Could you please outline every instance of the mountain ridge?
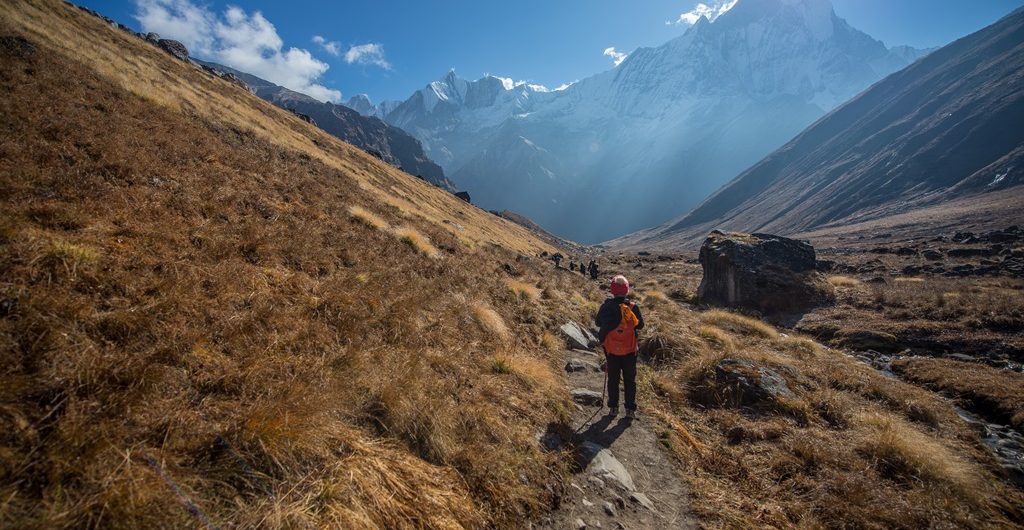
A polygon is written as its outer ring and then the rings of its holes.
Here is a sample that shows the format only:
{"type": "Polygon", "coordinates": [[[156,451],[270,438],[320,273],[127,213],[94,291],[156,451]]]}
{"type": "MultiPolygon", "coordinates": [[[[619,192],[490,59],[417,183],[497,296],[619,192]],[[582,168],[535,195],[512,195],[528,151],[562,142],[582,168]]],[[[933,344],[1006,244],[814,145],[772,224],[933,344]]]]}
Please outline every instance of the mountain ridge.
{"type": "Polygon", "coordinates": [[[371,115],[364,115],[351,107],[321,101],[250,74],[218,63],[195,60],[199,63],[220,71],[234,74],[249,86],[259,97],[277,105],[310,117],[318,127],[339,138],[378,156],[383,160],[409,173],[448,191],[455,191],[455,185],[446,177],[442,168],[427,157],[419,141],[401,129],[371,115]]]}
{"type": "Polygon", "coordinates": [[[595,242],[658,224],[678,215],[839,104],[916,57],[905,48],[892,51],[838,17],[827,0],[755,2],[743,0],[713,22],[703,18],[682,35],[658,47],[637,49],[617,67],[594,75],[558,91],[543,91],[529,85],[504,86],[495,76],[467,82],[449,72],[385,113],[371,110],[420,139],[428,153],[485,208],[517,210],[559,236],[583,242],[595,242]],[[602,222],[608,209],[620,210],[616,225],[602,222]],[[463,94],[480,93],[471,106],[463,94]]]}
{"type": "Polygon", "coordinates": [[[1024,9],[1019,9],[991,26],[948,45],[882,81],[812,125],[794,139],[742,173],[692,211],[664,225],[611,242],[615,245],[694,245],[703,233],[714,227],[737,230],[797,233],[839,224],[869,221],[917,207],[928,207],[965,196],[1004,191],[1024,183],[1024,136],[1016,125],[1024,121],[1024,63],[1019,59],[1024,50],[1024,9]]]}

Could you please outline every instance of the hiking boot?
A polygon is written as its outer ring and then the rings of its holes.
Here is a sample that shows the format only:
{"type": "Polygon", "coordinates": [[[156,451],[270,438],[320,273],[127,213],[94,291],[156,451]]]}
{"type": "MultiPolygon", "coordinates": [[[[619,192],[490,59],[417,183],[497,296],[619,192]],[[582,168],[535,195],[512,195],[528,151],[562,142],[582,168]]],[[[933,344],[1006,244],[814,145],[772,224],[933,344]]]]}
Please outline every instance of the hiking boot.
{"type": "Polygon", "coordinates": [[[636,419],[637,417],[636,411],[631,409],[627,409],[626,414],[626,418],[631,419],[636,419]]]}
{"type": "Polygon", "coordinates": [[[608,414],[608,416],[613,417],[617,416],[619,411],[618,412],[618,407],[609,407],[608,414]]]}

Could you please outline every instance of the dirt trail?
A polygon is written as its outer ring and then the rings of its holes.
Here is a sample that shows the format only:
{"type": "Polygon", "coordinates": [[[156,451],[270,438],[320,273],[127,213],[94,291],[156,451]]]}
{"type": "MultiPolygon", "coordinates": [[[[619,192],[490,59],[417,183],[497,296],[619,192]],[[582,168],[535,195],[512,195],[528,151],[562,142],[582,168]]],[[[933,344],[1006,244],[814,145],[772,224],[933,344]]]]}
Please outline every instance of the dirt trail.
{"type": "Polygon", "coordinates": [[[540,528],[561,529],[599,528],[608,529],[642,529],[697,528],[691,513],[689,496],[677,466],[672,461],[652,428],[652,419],[641,416],[633,421],[621,414],[614,418],[607,415],[607,409],[598,410],[597,400],[600,396],[604,382],[604,375],[597,367],[601,360],[595,353],[574,350],[566,352],[566,360],[582,361],[583,370],[568,373],[569,390],[587,389],[598,394],[591,405],[578,406],[572,426],[576,432],[577,459],[580,469],[571,478],[560,506],[540,528]]]}

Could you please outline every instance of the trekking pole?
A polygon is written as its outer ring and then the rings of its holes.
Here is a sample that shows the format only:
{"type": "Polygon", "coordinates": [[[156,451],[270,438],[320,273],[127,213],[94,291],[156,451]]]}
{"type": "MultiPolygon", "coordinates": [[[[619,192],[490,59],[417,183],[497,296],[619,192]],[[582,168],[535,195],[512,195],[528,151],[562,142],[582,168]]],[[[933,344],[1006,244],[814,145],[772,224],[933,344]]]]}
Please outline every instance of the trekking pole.
{"type": "Polygon", "coordinates": [[[608,374],[607,365],[606,362],[603,370],[604,374],[604,380],[602,388],[602,394],[601,403],[597,410],[581,424],[581,425],[576,431],[577,433],[585,426],[590,423],[591,420],[598,415],[604,407],[606,401],[607,395],[607,390],[608,374]]]}

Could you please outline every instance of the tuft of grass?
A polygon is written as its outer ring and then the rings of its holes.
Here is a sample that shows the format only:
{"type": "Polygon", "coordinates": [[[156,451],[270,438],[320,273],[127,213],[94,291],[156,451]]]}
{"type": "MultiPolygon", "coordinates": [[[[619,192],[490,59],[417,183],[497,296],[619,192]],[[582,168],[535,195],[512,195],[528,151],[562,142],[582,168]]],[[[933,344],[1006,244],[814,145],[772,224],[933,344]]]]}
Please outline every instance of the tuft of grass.
{"type": "Polygon", "coordinates": [[[543,348],[548,351],[560,351],[565,349],[566,345],[564,339],[559,336],[545,330],[541,336],[540,343],[543,348]]]}
{"type": "Polygon", "coordinates": [[[356,205],[352,205],[348,210],[351,217],[358,222],[370,228],[377,230],[386,230],[389,228],[389,224],[382,218],[374,213],[366,209],[356,205]]]}
{"type": "Polygon", "coordinates": [[[778,337],[778,332],[771,326],[759,320],[723,310],[714,310],[705,312],[701,317],[704,322],[740,335],[764,338],[767,339],[774,339],[778,337]]]}
{"type": "Polygon", "coordinates": [[[648,306],[655,307],[669,302],[668,296],[660,290],[654,289],[648,289],[643,294],[643,303],[648,306]]]}
{"type": "Polygon", "coordinates": [[[706,325],[702,325],[697,330],[697,335],[711,346],[720,350],[731,351],[736,347],[735,342],[729,334],[723,330],[714,326],[706,325]]]}
{"type": "Polygon", "coordinates": [[[511,279],[506,279],[504,282],[507,287],[520,298],[525,301],[535,302],[540,300],[542,292],[536,285],[523,281],[511,279]]]}
{"type": "Polygon", "coordinates": [[[494,373],[499,374],[511,374],[513,371],[512,366],[510,362],[507,358],[503,357],[494,357],[492,360],[491,368],[494,373]]]}
{"type": "Polygon", "coordinates": [[[56,240],[49,243],[40,258],[41,264],[54,271],[61,269],[70,277],[75,277],[79,270],[90,267],[95,264],[99,257],[99,252],[87,246],[75,244],[62,240],[56,240]]]}
{"type": "Polygon", "coordinates": [[[835,287],[840,288],[856,288],[861,286],[862,282],[855,278],[839,275],[833,275],[828,277],[828,282],[835,287]]]}
{"type": "Polygon", "coordinates": [[[799,336],[789,336],[784,339],[781,344],[784,350],[792,353],[798,357],[804,359],[810,359],[819,358],[823,355],[824,349],[819,343],[807,337],[799,336]]]}
{"type": "Polygon", "coordinates": [[[882,473],[892,479],[904,482],[923,481],[944,483],[955,486],[966,493],[978,480],[961,459],[939,442],[915,429],[909,424],[887,413],[869,413],[860,415],[856,420],[865,428],[864,436],[859,448],[861,452],[870,458],[873,465],[882,473]]]}
{"type": "Polygon", "coordinates": [[[507,340],[509,337],[509,330],[506,324],[500,315],[492,308],[482,302],[473,303],[471,307],[473,317],[482,328],[494,336],[502,340],[507,340]]]}
{"type": "Polygon", "coordinates": [[[395,236],[401,241],[416,251],[428,257],[435,258],[440,256],[438,249],[434,246],[427,237],[412,227],[407,226],[394,229],[395,236]]]}
{"type": "Polygon", "coordinates": [[[492,362],[492,369],[495,373],[513,376],[524,388],[534,390],[544,389],[545,392],[557,392],[561,384],[551,367],[541,360],[521,355],[512,355],[510,356],[495,356],[492,362]]]}

